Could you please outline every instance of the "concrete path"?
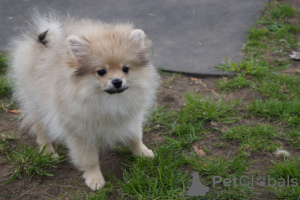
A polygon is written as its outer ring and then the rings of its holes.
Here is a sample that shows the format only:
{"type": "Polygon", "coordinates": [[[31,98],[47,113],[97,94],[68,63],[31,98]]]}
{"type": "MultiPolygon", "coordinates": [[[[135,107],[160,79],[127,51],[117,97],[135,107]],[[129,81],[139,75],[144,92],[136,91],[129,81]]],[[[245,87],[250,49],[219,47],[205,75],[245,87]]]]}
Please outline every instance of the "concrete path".
{"type": "Polygon", "coordinates": [[[265,4],[268,0],[160,0],[50,0],[0,0],[0,50],[5,51],[10,38],[15,35],[19,34],[22,28],[26,27],[26,22],[30,17],[29,9],[36,5],[41,10],[49,8],[53,8],[61,13],[69,13],[76,16],[93,18],[108,22],[133,22],[137,28],[143,29],[153,43],[153,61],[155,65],[169,71],[179,71],[187,73],[206,75],[224,75],[224,72],[216,69],[213,66],[224,63],[226,54],[231,60],[238,61],[242,59],[242,54],[241,49],[246,41],[247,32],[260,16],[265,4]]]}

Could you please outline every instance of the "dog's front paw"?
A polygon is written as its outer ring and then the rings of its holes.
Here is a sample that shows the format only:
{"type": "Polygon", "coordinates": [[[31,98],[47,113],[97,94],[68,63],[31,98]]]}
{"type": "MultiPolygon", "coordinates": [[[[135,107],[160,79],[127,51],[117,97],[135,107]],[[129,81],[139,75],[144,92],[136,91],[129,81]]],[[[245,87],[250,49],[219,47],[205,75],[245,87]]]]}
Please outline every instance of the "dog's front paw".
{"type": "Polygon", "coordinates": [[[152,150],[148,149],[143,149],[140,153],[139,157],[140,156],[142,157],[146,157],[153,158],[154,156],[154,154],[152,150]]]}
{"type": "Polygon", "coordinates": [[[99,189],[103,187],[105,184],[106,183],[102,175],[103,174],[91,174],[87,175],[86,173],[82,176],[85,178],[85,182],[88,187],[92,190],[94,190],[94,191],[99,189]]]}
{"type": "Polygon", "coordinates": [[[90,189],[95,191],[96,190],[97,190],[101,188],[105,185],[105,181],[102,177],[102,179],[97,178],[99,179],[95,178],[89,178],[91,179],[86,179],[85,184],[86,182],[86,184],[90,189]]]}
{"type": "Polygon", "coordinates": [[[154,155],[153,151],[149,149],[145,146],[141,140],[139,141],[135,141],[130,144],[129,143],[129,147],[132,152],[135,156],[145,157],[152,158],[154,157],[154,155]]]}
{"type": "Polygon", "coordinates": [[[50,157],[53,159],[58,158],[60,156],[56,153],[55,153],[50,157]]]}

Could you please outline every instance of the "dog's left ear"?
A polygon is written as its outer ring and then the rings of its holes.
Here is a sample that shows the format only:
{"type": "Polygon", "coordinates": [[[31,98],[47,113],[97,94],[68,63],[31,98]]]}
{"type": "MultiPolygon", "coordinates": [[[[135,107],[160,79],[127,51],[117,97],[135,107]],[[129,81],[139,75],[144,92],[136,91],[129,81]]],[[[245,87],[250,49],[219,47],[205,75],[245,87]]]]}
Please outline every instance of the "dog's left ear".
{"type": "Polygon", "coordinates": [[[136,43],[136,45],[138,45],[140,49],[144,49],[145,47],[145,40],[146,36],[144,32],[145,31],[143,31],[139,29],[134,29],[136,30],[132,30],[129,37],[132,41],[136,43]]]}

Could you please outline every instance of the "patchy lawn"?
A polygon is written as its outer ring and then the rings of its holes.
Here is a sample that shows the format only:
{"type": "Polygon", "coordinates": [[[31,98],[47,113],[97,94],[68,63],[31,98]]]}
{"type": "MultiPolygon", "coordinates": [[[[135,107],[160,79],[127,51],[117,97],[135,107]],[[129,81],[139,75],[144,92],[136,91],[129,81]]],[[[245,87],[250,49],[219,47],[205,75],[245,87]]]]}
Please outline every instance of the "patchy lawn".
{"type": "Polygon", "coordinates": [[[288,58],[292,51],[300,51],[300,2],[296,0],[277,1],[271,0],[267,5],[263,15],[257,22],[257,26],[249,30],[248,40],[244,47],[245,59],[239,63],[228,61],[224,64],[215,67],[236,73],[234,77],[214,77],[198,78],[161,71],[161,87],[158,92],[157,104],[144,128],[144,142],[157,153],[154,159],[146,159],[133,156],[127,148],[119,147],[114,151],[103,153],[100,157],[101,168],[107,183],[105,187],[96,192],[90,191],[81,177],[81,173],[68,160],[66,148],[61,144],[56,144],[56,151],[64,157],[53,160],[46,156],[41,156],[35,145],[35,139],[28,134],[18,131],[18,119],[22,113],[11,99],[11,88],[6,79],[7,57],[0,53],[0,199],[145,199],[299,199],[300,193],[300,62],[288,58]],[[187,195],[192,183],[192,172],[199,172],[201,183],[210,188],[205,196],[192,197],[187,195]],[[273,153],[278,149],[288,150],[290,156],[277,156],[273,153]],[[216,181],[218,175],[223,181],[216,181]]]}

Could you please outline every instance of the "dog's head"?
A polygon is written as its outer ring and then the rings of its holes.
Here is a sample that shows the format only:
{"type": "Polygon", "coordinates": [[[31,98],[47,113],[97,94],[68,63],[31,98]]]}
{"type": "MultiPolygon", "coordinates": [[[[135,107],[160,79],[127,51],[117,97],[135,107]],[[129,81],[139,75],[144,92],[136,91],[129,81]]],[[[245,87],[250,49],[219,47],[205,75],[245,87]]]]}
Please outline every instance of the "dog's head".
{"type": "Polygon", "coordinates": [[[132,29],[132,27],[128,25],[117,25],[109,26],[102,25],[101,28],[92,26],[80,35],[72,35],[67,38],[68,47],[72,60],[69,65],[75,69],[72,75],[76,80],[90,84],[94,88],[112,94],[121,93],[130,87],[130,82],[129,80],[132,74],[137,73],[149,65],[149,61],[147,53],[150,43],[143,31],[138,29],[132,29]]]}

